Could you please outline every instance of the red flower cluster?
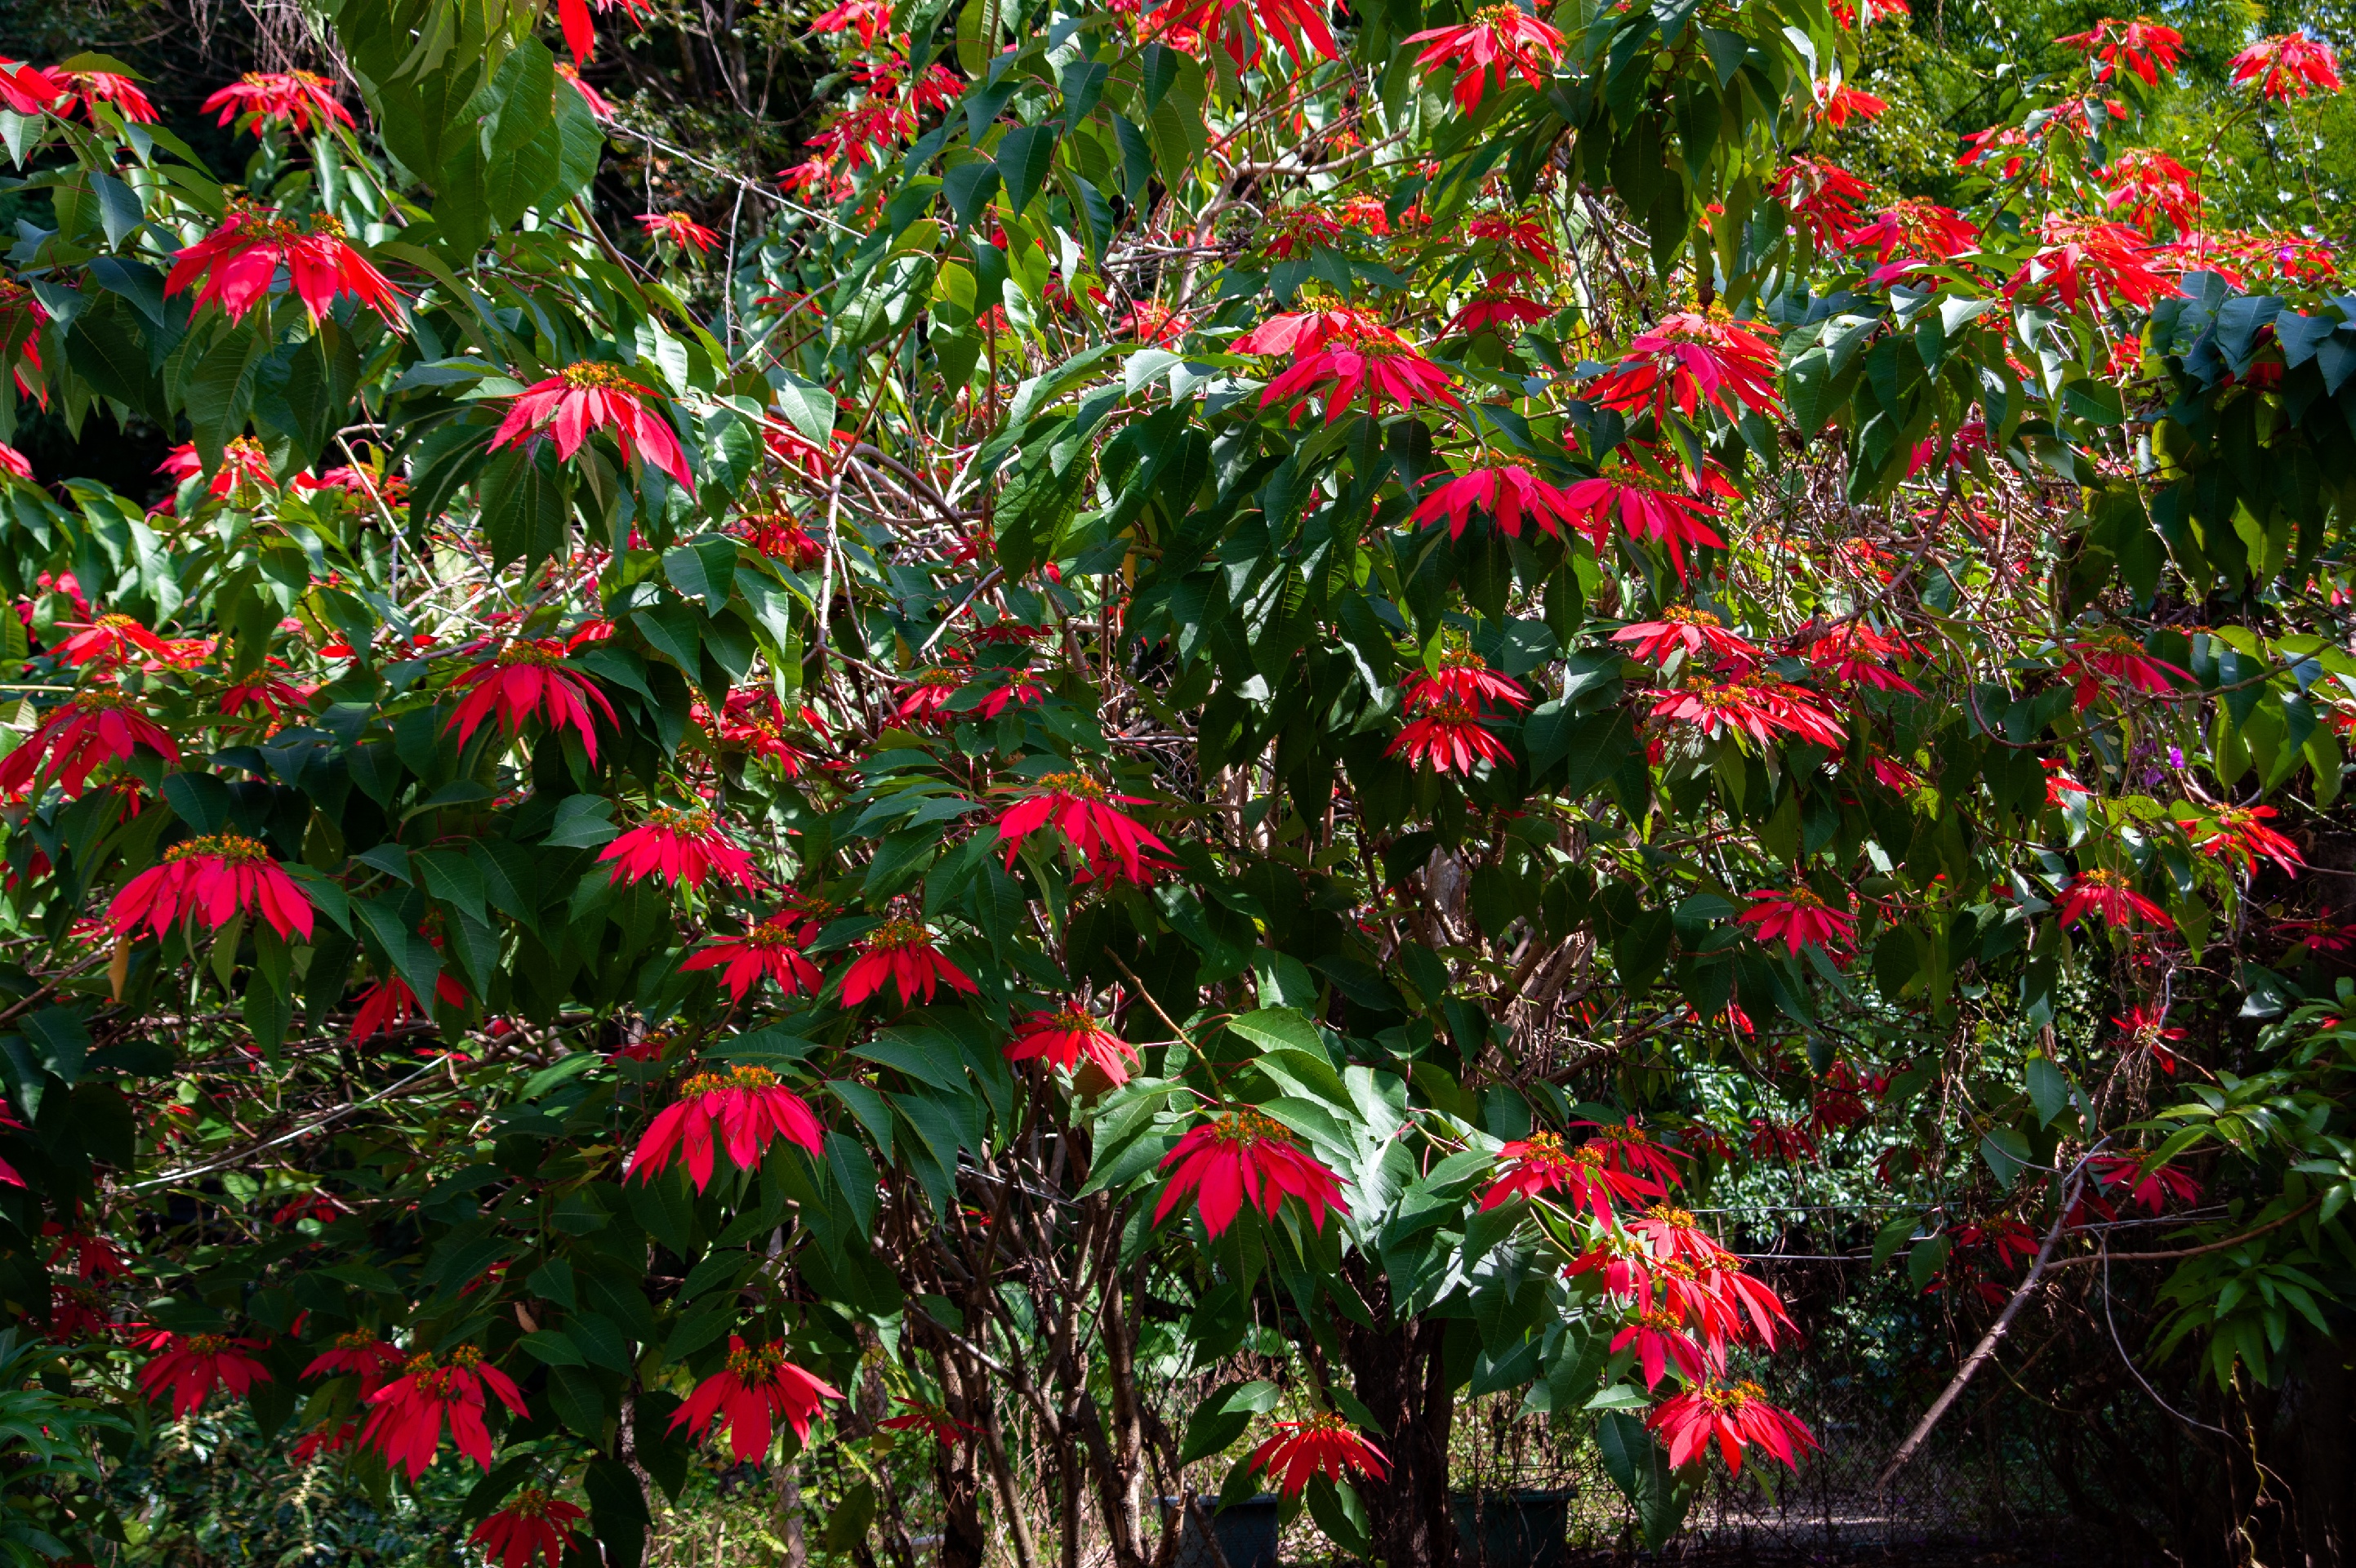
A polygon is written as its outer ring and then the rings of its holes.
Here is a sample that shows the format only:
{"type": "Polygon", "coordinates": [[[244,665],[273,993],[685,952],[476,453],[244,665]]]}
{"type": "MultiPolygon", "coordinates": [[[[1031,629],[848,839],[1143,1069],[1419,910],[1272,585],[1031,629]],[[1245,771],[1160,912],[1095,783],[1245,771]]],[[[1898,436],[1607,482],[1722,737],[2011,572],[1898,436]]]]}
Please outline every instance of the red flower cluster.
{"type": "Polygon", "coordinates": [[[1689,419],[1704,401],[1730,418],[1739,418],[1745,409],[1774,413],[1782,407],[1774,382],[1778,362],[1772,325],[1712,319],[1689,311],[1669,315],[1630,342],[1628,355],[1601,375],[1588,394],[1597,405],[1627,413],[1649,409],[1658,416],[1671,408],[1689,419]]]}
{"type": "Polygon", "coordinates": [[[2053,296],[2064,310],[2076,310],[2082,306],[2145,308],[2173,287],[2166,274],[2149,264],[2150,253],[2144,235],[2124,225],[2081,218],[2050,217],[2041,229],[2042,246],[2008,279],[2003,295],[2008,304],[2053,296]]]}
{"type": "Polygon", "coordinates": [[[1708,523],[1718,515],[1709,497],[1731,498],[1737,493],[1730,481],[1713,467],[1686,474],[1683,489],[1669,489],[1640,465],[1629,464],[1607,474],[1576,483],[1564,493],[1568,504],[1600,554],[1604,549],[1615,517],[1629,539],[1666,544],[1681,582],[1688,575],[1685,552],[1689,547],[1724,548],[1726,542],[1708,523]]]}
{"type": "Polygon", "coordinates": [[[1429,75],[1451,65],[1458,72],[1451,93],[1459,111],[1468,116],[1475,112],[1491,77],[1502,91],[1517,73],[1534,91],[1544,90],[1545,79],[1562,54],[1566,39],[1558,29],[1512,3],[1483,6],[1465,23],[1419,31],[1402,40],[1407,44],[1430,43],[1415,60],[1429,75]]]}
{"type": "Polygon", "coordinates": [[[1633,645],[1627,650],[1633,658],[1664,666],[1672,655],[1680,655],[1689,662],[1709,661],[1746,672],[1763,660],[1764,651],[1744,636],[1726,628],[1718,616],[1709,611],[1678,606],[1665,607],[1658,620],[1630,624],[1612,634],[1612,641],[1633,645]]]}
{"type": "Polygon", "coordinates": [[[406,1468],[413,1483],[434,1461],[446,1417],[451,1437],[463,1455],[488,1470],[493,1448],[485,1421],[487,1390],[519,1418],[529,1413],[519,1389],[509,1376],[485,1362],[480,1348],[463,1345],[444,1358],[423,1350],[410,1357],[402,1377],[386,1384],[366,1399],[369,1410],[360,1434],[363,1441],[376,1447],[390,1468],[406,1468]]]}
{"type": "Polygon", "coordinates": [[[2101,18],[2088,31],[2057,38],[2055,42],[2101,62],[2094,76],[2096,82],[2108,82],[2122,66],[2150,86],[2157,86],[2160,74],[2175,72],[2183,41],[2180,32],[2141,16],[2129,22],[2109,17],[2101,18]]]}
{"type": "Polygon", "coordinates": [[[175,1418],[186,1418],[199,1410],[216,1387],[224,1387],[234,1396],[242,1396],[253,1383],[273,1381],[267,1368],[244,1351],[264,1348],[266,1341],[214,1334],[185,1335],[159,1329],[140,1339],[141,1347],[156,1352],[138,1371],[136,1380],[143,1394],[152,1402],[170,1392],[175,1418]]]}
{"type": "Polygon", "coordinates": [[[405,1368],[409,1358],[398,1346],[379,1338],[373,1330],[357,1329],[337,1336],[330,1347],[306,1366],[302,1375],[305,1379],[351,1375],[358,1380],[360,1396],[364,1401],[391,1380],[396,1372],[405,1368]]]}
{"type": "Polygon", "coordinates": [[[1010,870],[1025,837],[1044,827],[1052,827],[1066,839],[1080,864],[1079,881],[1108,877],[1140,886],[1150,884],[1156,874],[1175,865],[1167,856],[1167,843],[1117,807],[1150,803],[1144,798],[1110,793],[1103,785],[1076,771],[1044,774],[999,816],[995,824],[1004,848],[1004,864],[1010,870]]]}
{"type": "Polygon", "coordinates": [[[2080,873],[2061,894],[2058,906],[2061,925],[2070,926],[2089,913],[2100,915],[2108,924],[2132,929],[2140,919],[2169,930],[2175,923],[2158,904],[2135,891],[2126,875],[2104,867],[2080,873]]]}
{"type": "Polygon", "coordinates": [[[508,1506],[491,1513],[478,1524],[468,1539],[471,1544],[479,1545],[504,1568],[529,1568],[536,1558],[544,1568],[560,1568],[569,1547],[578,1537],[571,1527],[584,1516],[581,1508],[552,1498],[538,1487],[527,1487],[508,1506]]]}
{"type": "Polygon", "coordinates": [[[721,237],[714,231],[696,221],[686,212],[672,210],[657,213],[650,212],[638,215],[637,220],[650,238],[685,252],[691,251],[700,255],[709,253],[719,242],[721,237]]]}
{"type": "Polygon", "coordinates": [[[157,110],[131,78],[118,73],[96,70],[56,72],[56,79],[63,82],[68,91],[62,101],[53,105],[53,112],[63,117],[71,114],[78,106],[92,125],[100,124],[95,106],[104,102],[129,124],[155,124],[160,119],[157,110]]]}
{"type": "Polygon", "coordinates": [[[1691,678],[1679,689],[1661,694],[1649,715],[1696,725],[1708,739],[1730,732],[1740,745],[1746,740],[1764,746],[1781,733],[1827,747],[1839,747],[1847,733],[1816,693],[1768,675],[1718,682],[1691,678]]]}
{"type": "Polygon", "coordinates": [[[1155,1208],[1153,1219],[1158,1225],[1189,1192],[1197,1195],[1198,1210],[1213,1240],[1231,1224],[1247,1199],[1272,1220],[1287,1195],[1299,1198],[1307,1208],[1314,1228],[1321,1230],[1327,1211],[1348,1213],[1336,1176],[1294,1142],[1293,1134],[1279,1122],[1251,1108],[1239,1108],[1190,1129],[1161,1161],[1160,1168],[1173,1173],[1155,1208]]]}
{"type": "Polygon", "coordinates": [[[1837,81],[1826,81],[1815,84],[1814,94],[1820,121],[1826,128],[1835,130],[1845,128],[1852,120],[1869,124],[1888,109],[1888,101],[1837,81]]]}
{"type": "Polygon", "coordinates": [[[1646,1419],[1646,1424],[1665,1436],[1673,1469],[1706,1455],[1714,1440],[1730,1470],[1739,1474],[1745,1446],[1756,1443],[1787,1467],[1796,1467],[1798,1452],[1819,1446],[1807,1426],[1797,1416],[1765,1402],[1764,1391],[1748,1380],[1729,1385],[1708,1381],[1665,1401],[1646,1419]]]}
{"type": "Polygon", "coordinates": [[[1055,1012],[1033,1011],[1017,1026],[1016,1036],[1003,1050],[1008,1060],[1044,1059],[1061,1070],[1071,1071],[1083,1060],[1097,1068],[1115,1087],[1126,1081],[1130,1065],[1138,1059],[1136,1050],[1076,1001],[1055,1012]]]}
{"type": "Polygon", "coordinates": [[[929,929],[922,921],[894,918],[882,922],[862,943],[843,975],[841,1001],[845,1007],[854,1006],[881,993],[887,980],[897,988],[903,1005],[914,1004],[920,996],[929,1004],[940,983],[953,991],[978,994],[977,984],[935,947],[929,929]]]}
{"type": "Polygon", "coordinates": [[[1912,266],[1955,259],[1979,248],[1979,232],[1976,226],[1951,209],[1920,198],[1896,198],[1882,207],[1874,218],[1839,235],[1838,247],[1847,250],[1871,249],[1886,269],[1874,274],[1876,283],[1889,280],[1890,265],[1912,266]]]}
{"type": "Polygon", "coordinates": [[[1326,18],[1327,0],[1166,0],[1143,21],[1142,35],[1146,38],[1167,36],[1177,47],[1188,48],[1188,40],[1218,37],[1238,70],[1248,69],[1262,54],[1261,33],[1275,38],[1299,70],[1303,69],[1310,52],[1330,60],[1340,59],[1338,48],[1326,18]]]}
{"type": "Polygon", "coordinates": [[[744,1171],[755,1170],[768,1147],[779,1137],[815,1155],[824,1150],[824,1130],[807,1102],[763,1067],[735,1066],[723,1072],[702,1072],[686,1080],[680,1099],[657,1115],[632,1155],[631,1172],[642,1183],[683,1157],[698,1193],[708,1187],[715,1172],[715,1149],[723,1149],[734,1165],[744,1171]]]}
{"type": "Polygon", "coordinates": [[[1446,519],[1451,541],[1461,536],[1475,506],[1490,514],[1500,532],[1518,538],[1526,516],[1551,535],[1578,525],[1578,516],[1563,489],[1538,478],[1522,465],[1505,464],[1474,468],[1438,485],[1419,501],[1413,515],[1415,522],[1429,528],[1446,519]]]}
{"type": "Polygon", "coordinates": [[[117,934],[127,936],[145,922],[159,939],[185,918],[200,916],[216,930],[238,914],[259,915],[281,938],[311,938],[315,911],[306,895],[268,853],[262,842],[230,832],[188,838],[166,849],[162,862],[134,875],[115,896],[108,908],[108,923],[117,934]]]}
{"type": "Polygon", "coordinates": [[[257,134],[264,124],[284,124],[298,134],[309,133],[314,124],[355,126],[351,114],[337,101],[332,83],[308,71],[294,70],[282,72],[247,72],[237,82],[217,90],[202,102],[199,113],[220,112],[216,124],[227,127],[233,121],[257,134]]]}
{"type": "Polygon", "coordinates": [[[1860,177],[1824,160],[1801,156],[1793,158],[1770,179],[1766,192],[1801,225],[1818,247],[1838,249],[1842,236],[1858,223],[1857,203],[1868,194],[1869,187],[1860,177]]]}
{"type": "Polygon", "coordinates": [[[510,640],[494,658],[477,663],[451,682],[449,691],[467,693],[444,726],[458,728],[463,746],[487,719],[496,718],[502,733],[511,737],[520,733],[524,720],[537,713],[552,726],[575,730],[592,764],[597,756],[596,728],[590,704],[603,712],[608,722],[619,724],[613,708],[598,687],[564,663],[565,646],[558,639],[542,638],[510,640]]]}
{"type": "MultiPolygon", "coordinates": [[[[1624,1205],[1666,1196],[1663,1180],[1612,1156],[1616,1143],[1608,1137],[1593,1137],[1567,1151],[1558,1133],[1541,1130],[1524,1139],[1506,1143],[1499,1153],[1500,1171],[1480,1202],[1483,1213],[1515,1199],[1533,1199],[1548,1191],[1568,1193],[1572,1208],[1588,1209],[1607,1229],[1615,1223],[1613,1199],[1624,1205]]],[[[1679,1176],[1672,1166],[1665,1171],[1668,1181],[1675,1182],[1679,1176]]]]}
{"type": "Polygon", "coordinates": [[[1796,956],[1804,946],[1820,946],[1837,958],[1855,940],[1855,917],[1843,908],[1833,907],[1804,883],[1786,890],[1753,891],[1751,907],[1740,915],[1739,922],[1756,927],[1755,936],[1763,944],[1783,940],[1791,955],[1796,956]]]}
{"type": "Polygon", "coordinates": [[[341,297],[348,294],[391,323],[400,320],[400,296],[389,280],[347,242],[341,223],[330,215],[315,214],[305,226],[250,202],[233,201],[220,227],[207,238],[175,253],[175,263],[166,281],[166,294],[177,294],[200,282],[193,310],[218,300],[233,322],[267,299],[279,268],[287,270],[291,288],[315,323],[341,297]]]}
{"type": "Polygon", "coordinates": [[[1242,354],[1290,356],[1290,363],[1264,388],[1260,407],[1289,400],[1296,421],[1307,398],[1323,389],[1329,424],[1365,395],[1368,413],[1378,415],[1387,403],[1406,413],[1419,404],[1462,405],[1450,389],[1446,371],[1419,353],[1399,333],[1357,310],[1347,308],[1274,316],[1235,341],[1232,350],[1242,354]]]}
{"type": "Polygon", "coordinates": [[[168,734],[140,714],[127,693],[103,687],[77,692],[13,751],[0,758],[0,795],[14,800],[57,781],[69,798],[82,795],[91,772],[108,761],[127,761],[142,745],[173,765],[179,761],[179,749],[168,734]]]}
{"type": "Polygon", "coordinates": [[[739,1465],[755,1461],[767,1454],[776,1420],[781,1417],[803,1442],[824,1401],[843,1398],[837,1390],[787,1360],[782,1343],[749,1347],[740,1336],[731,1336],[729,1358],[723,1370],[702,1380],[672,1418],[671,1429],[687,1426],[691,1435],[700,1436],[718,1419],[726,1424],[731,1453],[739,1465]]]}
{"type": "Polygon", "coordinates": [[[1256,1447],[1246,1459],[1246,1470],[1261,1472],[1275,1481],[1281,1496],[1299,1496],[1312,1477],[1321,1475],[1330,1481],[1338,1481],[1345,1472],[1367,1476],[1378,1481],[1387,1477],[1387,1456],[1357,1433],[1346,1419],[1333,1412],[1323,1410],[1301,1421],[1276,1421],[1276,1434],[1256,1447]]]}
{"type": "Polygon", "coordinates": [[[489,446],[494,450],[518,443],[552,427],[560,457],[570,460],[594,429],[611,429],[626,462],[644,462],[662,470],[691,495],[695,489],[693,476],[675,431],[645,400],[653,395],[614,366],[584,360],[568,366],[516,395],[489,446]]]}
{"type": "MultiPolygon", "coordinates": [[[[400,976],[389,976],[364,993],[356,1006],[348,1038],[356,1046],[398,1028],[423,1012],[411,987],[400,976]]],[[[444,972],[437,976],[434,989],[438,1001],[454,1008],[465,1008],[468,993],[455,977],[444,972]]]]}
{"type": "Polygon", "coordinates": [[[608,881],[616,886],[635,884],[654,875],[671,886],[683,884],[699,890],[715,870],[723,881],[751,890],[763,881],[751,854],[735,842],[713,811],[701,807],[681,810],[665,806],[653,809],[642,823],[621,833],[599,854],[599,864],[612,864],[608,881]]]}
{"type": "Polygon", "coordinates": [[[1454,771],[1470,776],[1478,763],[1510,764],[1513,753],[1486,725],[1496,709],[1521,709],[1529,706],[1529,698],[1517,683],[1491,671],[1483,659],[1467,647],[1443,646],[1436,671],[1408,679],[1402,697],[1409,720],[1387,750],[1387,756],[1405,756],[1411,766],[1429,767],[1440,774],[1454,771]]]}
{"type": "Polygon", "coordinates": [[[2229,63],[2232,81],[2234,86],[2254,86],[2262,98],[2279,101],[2305,98],[2311,90],[2336,94],[2342,86],[2335,53],[2330,46],[2300,31],[2265,38],[2237,53],[2229,63]]]}
{"type": "Polygon", "coordinates": [[[680,964],[681,972],[723,971],[722,978],[733,1002],[741,1004],[751,989],[766,975],[787,996],[815,993],[823,983],[822,974],[803,950],[818,930],[817,921],[805,910],[783,909],[756,923],[741,937],[713,940],[680,964]]]}
{"type": "Polygon", "coordinates": [[[2286,872],[2294,874],[2304,863],[2297,845],[2281,832],[2265,825],[2264,820],[2278,815],[2274,808],[2262,805],[2249,808],[2221,806],[2204,817],[2179,817],[2174,820],[2188,832],[2197,849],[2214,858],[2239,861],[2245,875],[2254,872],[2257,858],[2271,859],[2286,872]]]}

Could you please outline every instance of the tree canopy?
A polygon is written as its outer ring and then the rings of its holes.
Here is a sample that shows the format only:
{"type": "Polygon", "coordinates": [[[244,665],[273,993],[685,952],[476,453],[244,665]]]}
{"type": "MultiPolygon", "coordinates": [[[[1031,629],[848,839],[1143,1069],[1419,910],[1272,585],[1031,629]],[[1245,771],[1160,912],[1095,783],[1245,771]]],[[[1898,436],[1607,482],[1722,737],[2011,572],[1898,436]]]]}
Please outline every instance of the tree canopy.
{"type": "MultiPolygon", "coordinates": [[[[91,1561],[128,1538],[102,1483],[167,1423],[241,1401],[260,1436],[450,1516],[506,1568],[639,1563],[651,1511],[702,1463],[892,1451],[829,1520],[824,1550],[908,1552],[897,1484],[933,1488],[946,1563],[980,1564],[995,1519],[1023,1568],[1093,1539],[1119,1568],[1167,1563],[1187,1508],[1271,1488],[1352,1557],[1449,1563],[1451,1423],[1472,1394],[1588,1427],[1644,1542],[1668,1540],[1710,1467],[1804,1466],[1821,1437],[1770,1391],[1799,1328],[1721,1214],[1785,1185],[1843,1212],[1839,1245],[1952,1305],[1977,1340],[1896,1469],[2041,1289],[2115,1267],[2155,1304],[2127,1369],[2234,1421],[2347,1350],[2353,1266],[2346,736],[2355,723],[2356,299],[2334,293],[2355,189],[2333,16],[1802,0],[851,0],[823,13],[627,0],[309,0],[291,43],[166,116],[135,60],[71,48],[0,66],[16,236],[0,287],[1,435],[0,560],[9,750],[0,757],[0,1295],[27,1337],[4,1348],[13,1555],[91,1561]],[[1019,1523],[1014,1421],[1047,1443],[1055,1539],[1019,1523]],[[153,489],[81,459],[141,430],[169,448],[153,489]],[[1212,1376],[1191,1410],[1162,1409],[1155,1381],[1212,1376]]],[[[2329,1498],[2259,1516],[2284,1551],[2348,1525],[2329,1498]]]]}

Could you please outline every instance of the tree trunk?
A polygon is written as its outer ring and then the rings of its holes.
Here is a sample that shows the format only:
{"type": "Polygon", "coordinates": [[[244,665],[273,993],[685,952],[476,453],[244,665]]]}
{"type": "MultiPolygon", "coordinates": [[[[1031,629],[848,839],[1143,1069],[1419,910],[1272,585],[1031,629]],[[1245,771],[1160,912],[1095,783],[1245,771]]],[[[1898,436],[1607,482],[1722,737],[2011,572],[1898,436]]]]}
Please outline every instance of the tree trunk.
{"type": "Polygon", "coordinates": [[[937,1445],[937,1479],[942,1497],[944,1518],[940,1559],[941,1568],[984,1568],[988,1546],[980,1511],[980,1491],[974,1441],[969,1436],[953,1444],[937,1445]]]}
{"type": "Polygon", "coordinates": [[[1343,1324],[1342,1343],[1355,1394],[1382,1429],[1375,1440],[1392,1462],[1384,1482],[1356,1487],[1368,1517],[1374,1559],[1390,1568],[1453,1568],[1457,1542],[1448,1498],[1448,1449],[1454,1405],[1446,1383],[1442,1349],[1445,1325],[1428,1320],[1375,1332],[1343,1324]]]}

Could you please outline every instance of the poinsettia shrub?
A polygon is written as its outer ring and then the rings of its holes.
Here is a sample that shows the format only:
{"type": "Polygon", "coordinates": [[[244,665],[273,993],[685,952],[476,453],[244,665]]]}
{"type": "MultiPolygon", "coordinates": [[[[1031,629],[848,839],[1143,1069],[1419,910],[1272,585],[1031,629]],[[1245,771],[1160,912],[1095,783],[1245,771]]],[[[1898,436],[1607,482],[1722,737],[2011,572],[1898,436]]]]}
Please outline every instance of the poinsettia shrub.
{"type": "MultiPolygon", "coordinates": [[[[842,1493],[822,1546],[906,1552],[912,1484],[938,1509],[945,1561],[1100,1549],[1122,1565],[1161,1561],[1183,1515],[1143,1499],[1272,1490],[1354,1556],[1446,1563],[1456,1402],[1499,1391],[1590,1431],[1644,1541],[1665,1541],[1712,1468],[1804,1467],[1820,1438],[1769,1391],[1798,1325],[1694,1194],[1871,1151],[1887,1197],[1869,1255],[2003,1327],[2049,1277],[2083,1262],[2163,1263],[2171,1316],[2147,1348],[2241,1401],[2341,1354],[2348,1127],[2328,985],[2345,932],[2305,865],[2331,838],[2356,672],[2340,624],[2356,337],[2319,241],[2204,229],[2195,158],[2137,141],[2182,39],[2157,20],[2101,18],[1960,152],[1949,198],[1875,188],[1831,149],[1884,105],[1848,79],[1894,4],[1495,6],[843,5],[809,20],[841,68],[802,162],[741,190],[726,232],[675,208],[616,224],[598,172],[631,139],[594,72],[648,6],[320,3],[339,72],[253,71],[205,100],[244,166],[211,168],[150,113],[123,61],[7,62],[0,134],[55,218],[12,251],[0,340],[26,410],[171,429],[163,505],[5,461],[3,647],[20,697],[5,757],[5,1300],[55,1337],[75,1377],[150,1423],[245,1401],[258,1431],[387,1494],[466,1475],[468,1541],[504,1563],[633,1562],[698,1461],[785,1466],[867,1442],[920,1454],[842,1493]],[[1183,1411],[1140,1368],[1153,1354],[1215,1384],[1183,1411]]],[[[2274,115],[2339,90],[2330,46],[2298,32],[2246,40],[2229,77],[2274,115]]]]}

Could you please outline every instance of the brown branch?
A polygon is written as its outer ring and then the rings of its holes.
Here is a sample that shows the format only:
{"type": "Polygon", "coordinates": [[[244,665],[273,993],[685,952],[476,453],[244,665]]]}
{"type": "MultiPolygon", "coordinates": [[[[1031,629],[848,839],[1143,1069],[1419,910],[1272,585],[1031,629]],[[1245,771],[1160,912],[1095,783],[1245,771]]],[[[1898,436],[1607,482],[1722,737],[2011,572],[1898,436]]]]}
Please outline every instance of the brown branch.
{"type": "Polygon", "coordinates": [[[2277,1229],[2303,1216],[2320,1203],[2316,1199],[2264,1225],[2233,1237],[2185,1250],[2176,1251],[2113,1253],[2102,1251],[2084,1254],[2057,1261],[2051,1266],[2056,1268],[2094,1262],[2166,1261],[2188,1258],[2223,1250],[2277,1229]]]}

